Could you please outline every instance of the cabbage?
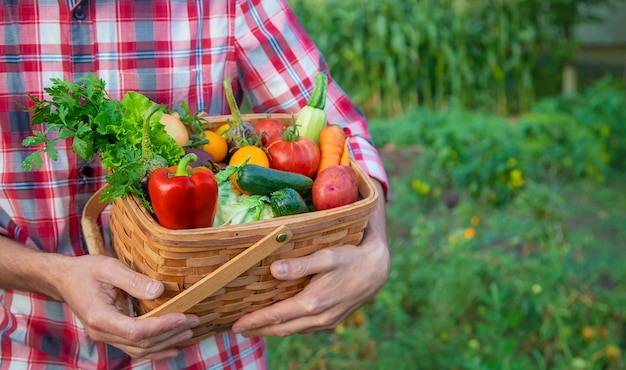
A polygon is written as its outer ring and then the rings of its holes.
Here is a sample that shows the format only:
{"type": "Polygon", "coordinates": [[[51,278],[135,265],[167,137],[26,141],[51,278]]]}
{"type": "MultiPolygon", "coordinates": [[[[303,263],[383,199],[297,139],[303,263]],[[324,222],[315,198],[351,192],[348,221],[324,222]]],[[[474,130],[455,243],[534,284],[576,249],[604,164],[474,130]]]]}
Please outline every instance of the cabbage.
{"type": "Polygon", "coordinates": [[[269,204],[270,200],[268,196],[242,194],[232,186],[232,180],[227,180],[231,175],[237,172],[241,166],[230,166],[216,174],[219,187],[218,205],[213,226],[233,225],[262,220],[274,217],[273,213],[269,204]]]}

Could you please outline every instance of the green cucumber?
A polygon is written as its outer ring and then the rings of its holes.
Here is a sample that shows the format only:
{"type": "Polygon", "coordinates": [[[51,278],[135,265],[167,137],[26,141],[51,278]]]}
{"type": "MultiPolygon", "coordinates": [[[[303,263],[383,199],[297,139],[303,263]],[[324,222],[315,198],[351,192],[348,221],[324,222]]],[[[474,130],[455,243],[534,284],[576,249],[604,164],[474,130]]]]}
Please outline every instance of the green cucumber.
{"type": "Polygon", "coordinates": [[[285,188],[272,192],[270,195],[270,206],[275,217],[294,215],[308,212],[309,208],[300,194],[292,188],[285,188]]]}
{"type": "Polygon", "coordinates": [[[237,185],[243,190],[249,193],[257,195],[268,195],[278,190],[289,188],[296,190],[299,194],[304,195],[311,191],[313,184],[313,180],[305,175],[263,167],[258,165],[248,164],[240,168],[236,176],[237,185]]]}

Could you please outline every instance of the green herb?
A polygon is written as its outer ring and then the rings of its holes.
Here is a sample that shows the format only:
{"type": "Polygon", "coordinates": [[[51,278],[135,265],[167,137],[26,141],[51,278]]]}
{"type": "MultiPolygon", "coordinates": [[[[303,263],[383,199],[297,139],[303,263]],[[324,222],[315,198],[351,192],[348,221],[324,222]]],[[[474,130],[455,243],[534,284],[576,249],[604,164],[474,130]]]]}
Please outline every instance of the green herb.
{"type": "MultiPolygon", "coordinates": [[[[74,83],[61,79],[51,79],[52,86],[43,90],[49,95],[50,99],[39,99],[31,95],[28,97],[36,104],[27,110],[32,112],[32,126],[44,124],[45,130],[33,130],[33,134],[22,141],[23,146],[42,146],[38,150],[27,157],[23,162],[23,167],[27,170],[41,167],[43,163],[42,154],[46,152],[53,161],[59,157],[55,148],[59,140],[73,138],[72,149],[80,158],[90,161],[99,155],[104,168],[111,173],[104,178],[110,186],[103,193],[102,199],[109,201],[131,194],[137,195],[150,210],[150,207],[141,188],[140,181],[147,173],[147,167],[142,159],[142,128],[144,119],[155,104],[144,95],[134,92],[128,92],[121,101],[111,99],[105,89],[105,82],[92,73],[74,83]]],[[[154,155],[163,157],[172,166],[184,153],[159,122],[163,112],[159,110],[150,117],[150,138],[154,155]]]]}

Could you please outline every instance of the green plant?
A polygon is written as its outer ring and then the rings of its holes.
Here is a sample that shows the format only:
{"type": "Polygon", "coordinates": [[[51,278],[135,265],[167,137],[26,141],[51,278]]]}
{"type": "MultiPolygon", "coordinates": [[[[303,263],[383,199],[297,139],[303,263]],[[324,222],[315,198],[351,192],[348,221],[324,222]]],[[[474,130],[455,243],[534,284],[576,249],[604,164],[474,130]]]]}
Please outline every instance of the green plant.
{"type": "Polygon", "coordinates": [[[587,130],[589,135],[599,142],[600,147],[593,150],[602,157],[601,161],[618,170],[626,169],[626,127],[626,91],[621,83],[610,76],[606,76],[591,85],[578,94],[569,96],[557,96],[544,99],[531,110],[539,114],[564,116],[569,114],[571,120],[575,120],[577,125],[587,130]]]}
{"type": "Polygon", "coordinates": [[[522,145],[522,152],[528,165],[528,172],[532,172],[533,177],[538,180],[551,181],[577,178],[586,176],[603,182],[607,168],[606,153],[602,148],[601,141],[571,115],[559,112],[549,113],[538,113],[532,112],[521,117],[517,128],[521,131],[522,145]]]}
{"type": "Polygon", "coordinates": [[[571,31],[574,26],[581,23],[600,20],[590,9],[592,5],[598,7],[612,4],[614,0],[505,0],[483,1],[453,0],[419,0],[411,1],[375,0],[364,2],[357,0],[334,1],[322,0],[315,1],[289,0],[297,15],[325,56],[333,76],[367,114],[380,117],[399,116],[407,110],[419,106],[436,109],[455,103],[467,108],[478,108],[502,114],[527,111],[536,99],[536,85],[548,83],[556,87],[560,81],[560,69],[564,61],[570,57],[578,45],[571,31]]]}

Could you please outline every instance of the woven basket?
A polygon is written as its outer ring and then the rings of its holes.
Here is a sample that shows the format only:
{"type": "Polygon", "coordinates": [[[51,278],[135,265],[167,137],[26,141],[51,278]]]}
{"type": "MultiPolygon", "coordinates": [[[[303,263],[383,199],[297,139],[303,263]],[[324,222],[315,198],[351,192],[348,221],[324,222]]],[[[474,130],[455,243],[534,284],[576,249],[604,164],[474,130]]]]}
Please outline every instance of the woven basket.
{"type": "MultiPolygon", "coordinates": [[[[179,230],[163,228],[136,198],[116,199],[111,206],[110,226],[113,249],[119,259],[132,269],[164,283],[165,292],[156,300],[133,300],[134,311],[142,317],[156,316],[171,312],[195,313],[200,319],[200,325],[194,329],[194,335],[187,343],[192,343],[230,328],[235,321],[247,313],[293,296],[302,290],[311,277],[290,281],[279,281],[270,274],[270,264],[279,259],[305,256],[326,247],[344,244],[359,244],[370,216],[373,212],[379,195],[372,181],[353,160],[351,165],[358,175],[359,199],[354,203],[332,209],[236,225],[179,230]]],[[[82,218],[83,230],[90,254],[104,253],[102,236],[97,224],[98,217],[107,204],[99,203],[99,191],[90,200],[85,207],[82,218]]],[[[209,117],[209,125],[225,123],[230,116],[209,117]]],[[[244,115],[245,120],[254,123],[267,115],[244,115]]],[[[271,116],[291,124],[291,115],[275,115],[271,116]]]]}

